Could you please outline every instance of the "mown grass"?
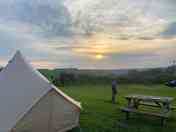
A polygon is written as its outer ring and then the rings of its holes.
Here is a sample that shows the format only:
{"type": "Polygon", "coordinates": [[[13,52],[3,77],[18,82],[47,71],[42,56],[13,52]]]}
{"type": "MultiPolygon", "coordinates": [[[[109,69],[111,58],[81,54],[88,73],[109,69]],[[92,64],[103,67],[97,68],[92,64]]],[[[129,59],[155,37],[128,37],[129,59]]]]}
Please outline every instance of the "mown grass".
{"type": "MultiPolygon", "coordinates": [[[[126,106],[127,104],[126,100],[124,98],[125,95],[132,94],[155,95],[153,96],[167,96],[176,97],[176,89],[165,87],[167,86],[159,85],[120,85],[119,87],[119,91],[117,99],[117,104],[111,104],[111,88],[109,84],[99,84],[95,85],[91,84],[84,84],[80,85],[75,85],[65,86],[64,88],[60,88],[66,93],[82,103],[83,109],[81,113],[80,120],[80,125],[83,132],[119,132],[117,131],[125,132],[129,131],[130,132],[176,132],[176,110],[175,112],[167,122],[166,126],[162,127],[160,124],[160,119],[155,118],[153,117],[149,117],[136,115],[132,115],[131,119],[127,121],[125,119],[125,114],[119,111],[118,108],[121,106],[126,106]]],[[[77,132],[79,130],[75,129],[71,131],[73,132],[77,132]]],[[[172,103],[176,105],[176,100],[172,103]]]]}

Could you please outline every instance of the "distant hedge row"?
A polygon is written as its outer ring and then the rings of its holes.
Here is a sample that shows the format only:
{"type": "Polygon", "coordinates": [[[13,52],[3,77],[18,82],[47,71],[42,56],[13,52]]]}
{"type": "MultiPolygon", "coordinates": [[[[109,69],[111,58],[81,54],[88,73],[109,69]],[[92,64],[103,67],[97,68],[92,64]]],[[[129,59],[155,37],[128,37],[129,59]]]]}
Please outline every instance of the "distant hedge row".
{"type": "Polygon", "coordinates": [[[157,68],[155,69],[151,69],[143,71],[138,71],[134,70],[129,72],[127,76],[122,77],[118,77],[119,81],[126,83],[152,83],[150,84],[155,83],[164,83],[170,80],[175,80],[176,78],[176,68],[174,67],[175,68],[171,67],[166,68],[168,69],[157,68]]]}
{"type": "Polygon", "coordinates": [[[112,80],[115,79],[120,83],[138,83],[149,84],[164,83],[170,80],[172,80],[176,79],[176,68],[175,66],[173,67],[163,68],[159,68],[144,70],[138,71],[140,70],[129,70],[128,74],[119,76],[110,75],[106,76],[97,76],[97,72],[96,75],[90,74],[81,74],[73,72],[67,72],[67,70],[58,71],[56,70],[40,70],[40,72],[44,74],[46,77],[56,85],[66,85],[76,83],[76,84],[83,83],[89,83],[93,84],[100,83],[111,83],[112,80]]]}

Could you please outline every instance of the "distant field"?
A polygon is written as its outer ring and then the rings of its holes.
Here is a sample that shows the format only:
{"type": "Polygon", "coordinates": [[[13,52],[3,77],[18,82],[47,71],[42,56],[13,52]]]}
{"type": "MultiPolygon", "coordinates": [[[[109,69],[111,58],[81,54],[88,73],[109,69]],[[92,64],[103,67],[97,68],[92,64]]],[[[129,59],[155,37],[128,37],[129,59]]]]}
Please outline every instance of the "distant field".
{"type": "MultiPolygon", "coordinates": [[[[171,117],[171,119],[167,121],[167,123],[165,127],[161,127],[160,124],[160,119],[135,115],[133,115],[131,119],[128,121],[125,120],[125,114],[118,111],[118,107],[120,106],[124,106],[126,105],[126,101],[124,98],[125,95],[132,94],[139,94],[161,96],[169,96],[176,97],[176,89],[169,88],[162,85],[120,85],[119,88],[118,103],[114,105],[110,103],[111,95],[111,90],[110,85],[95,85],[91,84],[87,85],[83,85],[75,85],[71,86],[71,85],[60,88],[66,93],[82,103],[83,109],[80,119],[80,123],[82,130],[82,132],[118,132],[120,128],[120,132],[139,132],[137,131],[144,132],[176,132],[176,110],[175,112],[171,117]]],[[[70,132],[75,132],[79,131],[75,129],[70,132]]],[[[176,99],[173,104],[176,105],[176,99]]]]}

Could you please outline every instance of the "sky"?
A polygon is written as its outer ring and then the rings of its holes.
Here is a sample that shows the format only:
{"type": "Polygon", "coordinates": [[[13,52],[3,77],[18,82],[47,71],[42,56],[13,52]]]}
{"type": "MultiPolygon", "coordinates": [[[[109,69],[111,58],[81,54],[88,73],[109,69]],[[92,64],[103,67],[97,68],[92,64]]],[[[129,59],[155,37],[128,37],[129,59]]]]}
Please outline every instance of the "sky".
{"type": "Polygon", "coordinates": [[[138,68],[147,68],[168,66],[172,61],[176,59],[176,1],[174,0],[4,0],[0,0],[0,66],[5,66],[10,58],[14,55],[17,50],[20,50],[33,65],[37,68],[47,68],[51,69],[56,68],[70,68],[93,69],[115,69],[138,68]]]}

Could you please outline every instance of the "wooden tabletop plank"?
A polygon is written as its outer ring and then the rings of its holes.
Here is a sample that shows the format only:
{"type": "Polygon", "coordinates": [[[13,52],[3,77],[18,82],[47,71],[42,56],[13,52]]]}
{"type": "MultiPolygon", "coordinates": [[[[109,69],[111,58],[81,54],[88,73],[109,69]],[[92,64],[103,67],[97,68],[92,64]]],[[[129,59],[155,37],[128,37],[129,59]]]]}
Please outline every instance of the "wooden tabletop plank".
{"type": "Polygon", "coordinates": [[[155,96],[150,96],[142,95],[133,94],[125,96],[126,99],[137,99],[145,101],[156,101],[169,103],[173,101],[175,99],[173,97],[169,97],[155,96]]]}

